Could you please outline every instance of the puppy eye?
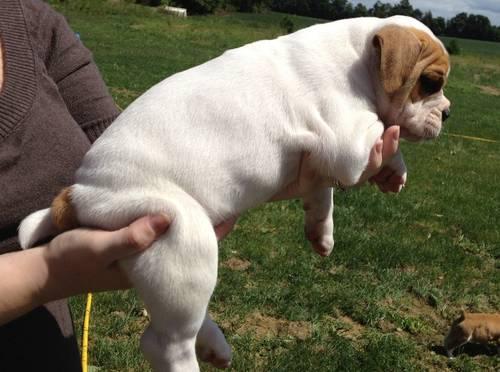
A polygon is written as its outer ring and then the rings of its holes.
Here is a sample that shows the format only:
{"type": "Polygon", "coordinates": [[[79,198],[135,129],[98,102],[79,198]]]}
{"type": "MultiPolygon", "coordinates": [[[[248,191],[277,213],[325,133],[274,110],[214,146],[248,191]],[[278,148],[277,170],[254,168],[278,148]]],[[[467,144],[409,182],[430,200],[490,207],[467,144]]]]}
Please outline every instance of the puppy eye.
{"type": "Polygon", "coordinates": [[[433,79],[428,76],[424,75],[421,75],[420,79],[420,83],[422,91],[427,95],[431,95],[438,92],[442,87],[443,83],[442,78],[437,79],[433,79]]]}

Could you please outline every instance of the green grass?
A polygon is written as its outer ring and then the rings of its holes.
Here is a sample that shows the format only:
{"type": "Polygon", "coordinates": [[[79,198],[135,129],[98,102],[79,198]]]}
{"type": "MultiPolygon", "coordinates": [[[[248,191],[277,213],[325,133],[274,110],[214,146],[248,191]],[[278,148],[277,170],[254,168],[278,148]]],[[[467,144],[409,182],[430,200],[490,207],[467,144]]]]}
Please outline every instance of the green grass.
{"type": "MultiPolygon", "coordinates": [[[[409,172],[409,184],[400,195],[383,195],[370,186],[336,194],[336,246],[331,257],[323,259],[313,253],[303,235],[301,202],[295,201],[268,204],[243,215],[234,232],[221,244],[219,282],[210,307],[211,313],[221,325],[234,351],[234,370],[239,371],[411,371],[430,370],[473,371],[496,370],[500,359],[484,349],[477,355],[468,348],[457,359],[449,360],[441,354],[440,345],[451,321],[461,310],[499,312],[500,203],[500,95],[500,44],[458,39],[461,54],[452,58],[453,67],[446,93],[453,103],[451,118],[446,123],[443,135],[436,141],[417,145],[402,143],[409,172]],[[499,142],[491,143],[456,137],[451,134],[493,139],[499,142]]],[[[115,99],[123,108],[149,87],[169,75],[220,55],[223,51],[259,39],[275,37],[283,33],[279,26],[282,14],[229,14],[181,19],[166,16],[151,9],[119,1],[81,1],[54,2],[91,50],[115,99]]],[[[90,340],[90,363],[104,371],[143,371],[149,369],[138,350],[138,339],[147,319],[142,315],[142,306],[133,291],[95,295],[92,313],[90,340]]],[[[72,300],[77,327],[81,326],[85,298],[81,296],[72,300]]],[[[296,27],[303,27],[318,21],[293,16],[296,27]]]]}

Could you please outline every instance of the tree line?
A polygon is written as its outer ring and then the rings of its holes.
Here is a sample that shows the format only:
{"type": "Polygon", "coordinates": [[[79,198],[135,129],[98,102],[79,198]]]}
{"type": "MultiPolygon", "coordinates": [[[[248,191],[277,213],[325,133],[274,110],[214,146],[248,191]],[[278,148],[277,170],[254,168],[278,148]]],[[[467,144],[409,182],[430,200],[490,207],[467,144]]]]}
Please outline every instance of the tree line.
{"type": "Polygon", "coordinates": [[[210,13],[220,8],[226,9],[231,8],[244,12],[262,11],[267,9],[280,12],[325,19],[332,20],[365,16],[372,16],[384,18],[394,15],[405,15],[413,17],[421,21],[429,27],[435,34],[455,37],[494,41],[500,41],[500,27],[492,25],[488,17],[482,15],[470,14],[462,12],[450,19],[445,19],[441,17],[434,17],[431,11],[423,12],[419,9],[412,6],[409,0],[402,0],[395,5],[378,1],[370,8],[360,3],[355,5],[347,0],[169,0],[171,4],[187,8],[189,13],[210,13]]]}

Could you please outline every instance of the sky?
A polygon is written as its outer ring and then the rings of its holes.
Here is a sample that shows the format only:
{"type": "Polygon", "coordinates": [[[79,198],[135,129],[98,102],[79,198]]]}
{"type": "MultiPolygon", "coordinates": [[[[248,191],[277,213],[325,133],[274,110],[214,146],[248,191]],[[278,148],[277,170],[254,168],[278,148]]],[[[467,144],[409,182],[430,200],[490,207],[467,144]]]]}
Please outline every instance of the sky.
{"type": "MultiPolygon", "coordinates": [[[[430,10],[434,17],[440,16],[449,19],[453,17],[457,14],[463,12],[470,14],[479,14],[488,17],[493,25],[500,26],[500,0],[409,0],[412,6],[419,9],[423,12],[430,10]]],[[[361,3],[370,8],[372,7],[376,0],[349,0],[354,4],[361,3]]],[[[396,4],[400,2],[399,0],[381,0],[381,2],[386,3],[396,4]]]]}

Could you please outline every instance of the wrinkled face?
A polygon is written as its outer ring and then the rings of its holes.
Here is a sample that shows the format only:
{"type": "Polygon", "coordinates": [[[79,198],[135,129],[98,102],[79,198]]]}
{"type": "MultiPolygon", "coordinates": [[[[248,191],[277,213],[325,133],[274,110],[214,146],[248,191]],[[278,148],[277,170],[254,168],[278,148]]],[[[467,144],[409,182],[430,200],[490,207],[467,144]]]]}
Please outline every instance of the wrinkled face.
{"type": "Polygon", "coordinates": [[[379,73],[383,89],[388,103],[383,116],[389,121],[388,125],[396,124],[401,126],[401,136],[406,139],[413,140],[432,139],[439,135],[443,121],[449,116],[450,103],[443,93],[443,88],[446,82],[450,71],[449,56],[440,42],[427,32],[413,28],[400,26],[386,26],[375,35],[373,42],[378,51],[380,59],[379,73]]]}

